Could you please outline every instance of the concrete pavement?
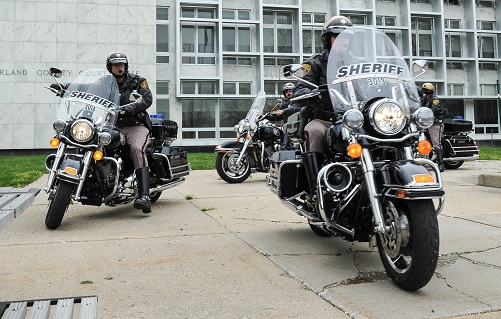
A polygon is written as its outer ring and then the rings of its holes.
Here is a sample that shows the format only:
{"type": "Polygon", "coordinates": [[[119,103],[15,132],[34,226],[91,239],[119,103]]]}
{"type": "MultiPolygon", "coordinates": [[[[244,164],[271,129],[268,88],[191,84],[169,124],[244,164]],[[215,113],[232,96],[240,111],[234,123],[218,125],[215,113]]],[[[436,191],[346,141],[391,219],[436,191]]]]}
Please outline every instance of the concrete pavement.
{"type": "MultiPolygon", "coordinates": [[[[87,295],[99,295],[98,318],[447,318],[501,318],[501,188],[477,186],[479,175],[501,173],[501,163],[496,161],[466,162],[459,170],[447,170],[443,175],[446,194],[446,205],[440,217],[441,255],[435,276],[425,288],[413,293],[400,290],[385,275],[377,251],[369,249],[366,243],[349,243],[335,237],[327,238],[318,237],[309,228],[305,220],[285,207],[265,185],[265,173],[254,174],[243,184],[230,185],[218,178],[216,171],[192,171],[184,184],[163,193],[150,215],[145,215],[128,205],[113,208],[71,205],[59,229],[52,231],[45,228],[44,221],[47,205],[47,195],[41,192],[30,207],[6,229],[0,232],[0,301],[87,295]]],[[[45,181],[43,177],[29,187],[43,188],[45,181]]]]}

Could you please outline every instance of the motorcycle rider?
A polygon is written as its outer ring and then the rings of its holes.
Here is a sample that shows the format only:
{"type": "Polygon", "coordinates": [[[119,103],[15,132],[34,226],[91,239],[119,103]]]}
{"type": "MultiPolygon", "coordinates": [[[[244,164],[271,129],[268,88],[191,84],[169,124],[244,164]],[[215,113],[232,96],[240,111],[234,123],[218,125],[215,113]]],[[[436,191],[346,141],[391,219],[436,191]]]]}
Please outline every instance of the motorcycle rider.
{"type": "Polygon", "coordinates": [[[145,150],[149,142],[151,127],[151,122],[148,114],[146,110],[151,106],[153,98],[146,79],[138,75],[134,74],[128,72],[128,60],[125,54],[120,51],[114,51],[109,54],[106,59],[106,68],[114,77],[119,87],[121,111],[117,120],[117,126],[121,133],[125,134],[126,140],[130,147],[130,153],[134,166],[137,181],[138,191],[138,196],[134,202],[134,208],[142,210],[145,213],[151,213],[151,207],[149,193],[149,169],[145,150]]]}
{"type": "Polygon", "coordinates": [[[421,106],[430,108],[433,112],[435,117],[435,121],[433,125],[428,129],[430,136],[432,144],[437,153],[438,163],[439,169],[441,173],[445,170],[443,158],[443,150],[441,142],[441,138],[443,133],[444,126],[443,122],[446,111],[443,106],[440,100],[435,93],[433,84],[427,82],[422,85],[421,90],[421,106]]]}
{"type": "MultiPolygon", "coordinates": [[[[316,180],[324,158],[324,154],[327,149],[327,135],[330,127],[346,110],[341,107],[333,106],[330,99],[327,89],[320,89],[319,100],[313,105],[312,120],[304,127],[305,143],[305,153],[302,154],[302,160],[304,164],[310,190],[310,194],[313,195],[316,189],[316,180]]],[[[344,16],[333,16],[325,22],[321,36],[324,51],[311,57],[302,64],[304,70],[306,71],[303,79],[318,86],[327,84],[327,64],[331,48],[339,34],[343,32],[354,32],[351,30],[352,24],[351,20],[344,16]]],[[[312,88],[302,81],[298,81],[296,89],[294,93],[294,97],[306,94],[312,91],[312,88]]],[[[340,47],[345,50],[349,48],[350,37],[344,37],[339,40],[344,42],[340,47]]]]}
{"type": "Polygon", "coordinates": [[[284,84],[282,92],[284,97],[281,101],[279,110],[275,111],[274,113],[270,113],[266,118],[271,121],[279,121],[284,120],[284,139],[282,145],[285,148],[292,148],[293,146],[289,139],[285,125],[289,116],[299,111],[300,107],[295,104],[291,103],[290,100],[293,96],[293,92],[296,87],[294,84],[289,82],[289,83],[284,84]]]}

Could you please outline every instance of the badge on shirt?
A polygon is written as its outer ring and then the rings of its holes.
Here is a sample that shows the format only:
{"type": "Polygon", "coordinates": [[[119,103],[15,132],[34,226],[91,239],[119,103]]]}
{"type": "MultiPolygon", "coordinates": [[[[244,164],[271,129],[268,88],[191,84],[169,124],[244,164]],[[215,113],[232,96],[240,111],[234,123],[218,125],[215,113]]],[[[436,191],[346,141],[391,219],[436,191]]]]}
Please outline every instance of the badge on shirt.
{"type": "Polygon", "coordinates": [[[439,104],[441,102],[437,99],[433,99],[432,102],[435,106],[439,104]]]}
{"type": "Polygon", "coordinates": [[[306,76],[310,71],[311,69],[311,65],[309,64],[303,63],[302,66],[303,70],[304,68],[304,73],[302,77],[306,76]]]}
{"type": "Polygon", "coordinates": [[[143,89],[148,90],[148,84],[146,79],[144,80],[140,83],[140,85],[143,89]]]}

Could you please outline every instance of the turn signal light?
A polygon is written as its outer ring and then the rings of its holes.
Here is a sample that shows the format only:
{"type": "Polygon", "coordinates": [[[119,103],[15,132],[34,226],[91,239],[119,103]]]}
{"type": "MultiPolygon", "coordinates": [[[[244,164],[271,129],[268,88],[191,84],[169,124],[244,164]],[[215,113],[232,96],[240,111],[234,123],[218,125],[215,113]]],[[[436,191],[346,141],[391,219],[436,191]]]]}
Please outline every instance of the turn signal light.
{"type": "Polygon", "coordinates": [[[60,140],[57,138],[52,138],[50,141],[50,146],[54,148],[58,147],[60,143],[60,140]]]}
{"type": "Polygon", "coordinates": [[[96,150],[93,154],[93,158],[97,161],[102,160],[102,159],[104,156],[103,152],[99,150],[96,150]]]}
{"type": "Polygon", "coordinates": [[[362,152],[362,146],[358,143],[353,143],[349,145],[347,149],[347,153],[350,157],[354,158],[358,158],[361,156],[362,152]]]}
{"type": "Polygon", "coordinates": [[[435,181],[435,179],[429,174],[417,174],[412,176],[415,182],[418,183],[434,183],[435,181]]]}
{"type": "Polygon", "coordinates": [[[417,148],[419,153],[424,155],[428,155],[431,151],[432,148],[431,143],[427,140],[422,140],[418,142],[417,148]]]}

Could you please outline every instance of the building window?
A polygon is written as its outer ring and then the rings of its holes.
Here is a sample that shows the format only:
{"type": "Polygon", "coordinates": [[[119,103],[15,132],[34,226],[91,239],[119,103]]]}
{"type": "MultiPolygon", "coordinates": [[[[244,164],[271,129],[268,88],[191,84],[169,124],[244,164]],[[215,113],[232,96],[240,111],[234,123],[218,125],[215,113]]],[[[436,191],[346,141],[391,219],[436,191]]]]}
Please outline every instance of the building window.
{"type": "Polygon", "coordinates": [[[216,57],[215,54],[215,29],[214,25],[199,25],[183,24],[181,30],[182,51],[181,58],[182,64],[215,64],[216,57]]]}
{"type": "Polygon", "coordinates": [[[497,124],[498,114],[497,100],[474,100],[475,120],[475,124],[497,124]]]}
{"type": "Polygon", "coordinates": [[[413,32],[412,37],[412,56],[420,56],[429,57],[433,56],[433,44],[432,40],[433,24],[433,19],[429,18],[418,18],[416,17],[411,19],[411,28],[413,32]]]}
{"type": "Polygon", "coordinates": [[[463,69],[463,63],[461,62],[449,61],[445,63],[447,64],[446,65],[447,69],[463,69]]]}
{"type": "Polygon", "coordinates": [[[293,21],[294,13],[287,11],[263,11],[263,49],[266,54],[268,52],[273,53],[293,53],[293,21]]]}
{"type": "Polygon", "coordinates": [[[216,99],[182,99],[182,124],[183,128],[211,128],[215,127],[215,111],[216,99]]]}
{"type": "Polygon", "coordinates": [[[484,21],[478,20],[477,23],[477,29],[480,30],[494,30],[495,28],[495,21],[484,21]]]}
{"type": "Polygon", "coordinates": [[[432,4],[432,0],[411,0],[411,3],[426,4],[432,4]]]}
{"type": "Polygon", "coordinates": [[[495,58],[495,55],[496,41],[495,37],[490,35],[480,35],[478,38],[478,57],[481,58],[495,58]]]}
{"type": "Polygon", "coordinates": [[[464,95],[464,85],[462,84],[448,84],[447,89],[448,90],[447,92],[449,96],[458,95],[464,95]]]}
{"type": "Polygon", "coordinates": [[[223,51],[236,52],[251,52],[251,31],[250,27],[223,27],[223,51]]]}
{"type": "Polygon", "coordinates": [[[161,81],[157,80],[156,85],[156,106],[157,108],[156,113],[159,114],[163,114],[166,119],[169,118],[170,113],[169,110],[170,105],[169,96],[169,81],[161,81]]]}
{"type": "Polygon", "coordinates": [[[465,114],[464,113],[464,100],[462,99],[449,99],[445,100],[442,100],[443,103],[447,111],[445,117],[448,118],[452,119],[456,116],[460,116],[464,118],[465,114]]]}
{"type": "Polygon", "coordinates": [[[250,20],[250,10],[234,9],[222,9],[222,17],[223,19],[232,20],[250,20]]]}
{"type": "Polygon", "coordinates": [[[447,5],[459,5],[459,0],[444,0],[444,4],[447,5]]]}
{"type": "Polygon", "coordinates": [[[251,83],[249,82],[224,82],[223,85],[223,94],[234,95],[247,95],[251,94],[251,83]]]}
{"type": "Polygon", "coordinates": [[[480,90],[481,95],[496,95],[498,94],[497,89],[497,85],[495,84],[480,84],[480,90]]]}
{"type": "Polygon", "coordinates": [[[445,35],[446,55],[448,57],[461,57],[462,55],[461,49],[462,47],[461,40],[461,36],[456,34],[447,34],[445,35]]]}
{"type": "Polygon", "coordinates": [[[461,27],[461,21],[458,19],[444,19],[445,28],[458,29],[462,28],[461,27]]]}
{"type": "Polygon", "coordinates": [[[169,63],[169,21],[168,17],[169,11],[169,7],[158,6],[156,9],[156,17],[157,21],[156,32],[156,53],[156,63],[169,63]]]}
{"type": "Polygon", "coordinates": [[[354,25],[367,25],[367,15],[359,14],[344,14],[345,16],[351,20],[354,25]]]}
{"type": "MultiPolygon", "coordinates": [[[[251,105],[252,105],[253,99],[221,99],[219,102],[219,127],[233,128],[240,120],[245,118],[251,105]]],[[[233,132],[232,137],[236,134],[233,132]]]]}
{"type": "Polygon", "coordinates": [[[492,62],[480,62],[479,65],[479,69],[482,70],[498,70],[498,63],[492,62]]]}
{"type": "Polygon", "coordinates": [[[323,51],[323,47],[321,39],[322,30],[323,29],[319,28],[309,27],[311,28],[303,28],[303,53],[308,54],[318,53],[323,51]]]}
{"type": "Polygon", "coordinates": [[[295,58],[281,58],[267,57],[265,58],[264,59],[264,65],[271,65],[284,66],[290,64],[299,63],[294,61],[296,61],[295,58]]]}
{"type": "Polygon", "coordinates": [[[303,12],[302,15],[302,23],[305,24],[319,24],[323,25],[326,21],[326,14],[322,13],[309,13],[303,12]]]}
{"type": "Polygon", "coordinates": [[[196,81],[182,80],[181,83],[181,94],[199,94],[210,95],[217,94],[217,82],[215,81],[196,81]]]}
{"type": "Polygon", "coordinates": [[[495,6],[495,0],[476,0],[477,7],[490,7],[494,8],[495,6]]]}
{"type": "Polygon", "coordinates": [[[252,60],[255,58],[245,57],[238,57],[230,56],[226,56],[224,57],[223,58],[223,65],[227,65],[244,66],[252,66],[252,60]]]}
{"type": "Polygon", "coordinates": [[[217,18],[216,13],[216,9],[207,7],[208,8],[198,7],[184,7],[182,8],[181,9],[181,17],[183,18],[187,18],[208,19],[213,19],[217,18]]]}
{"type": "Polygon", "coordinates": [[[381,26],[396,26],[396,17],[394,16],[376,16],[376,25],[381,26]]]}

